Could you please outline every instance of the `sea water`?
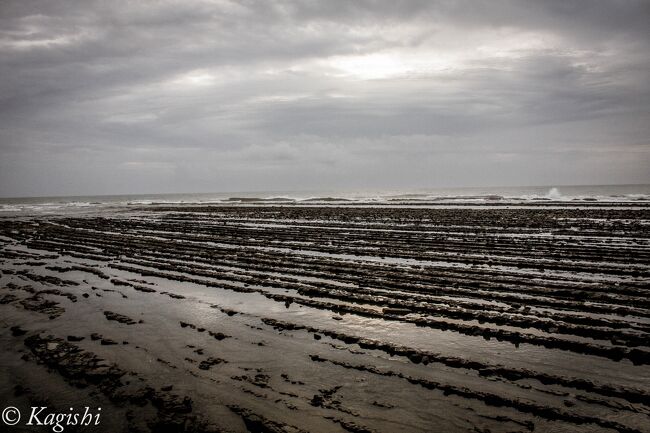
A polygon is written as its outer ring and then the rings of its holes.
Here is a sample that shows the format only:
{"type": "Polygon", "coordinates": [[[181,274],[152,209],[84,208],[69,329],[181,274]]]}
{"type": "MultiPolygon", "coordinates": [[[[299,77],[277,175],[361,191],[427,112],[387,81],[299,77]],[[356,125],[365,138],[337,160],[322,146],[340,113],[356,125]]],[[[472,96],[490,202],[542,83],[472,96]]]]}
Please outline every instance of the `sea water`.
{"type": "Polygon", "coordinates": [[[216,204],[293,203],[314,204],[323,203],[370,204],[467,203],[482,204],[486,203],[567,202],[582,203],[589,202],[612,203],[626,203],[644,205],[650,204],[650,184],[638,185],[547,186],[450,188],[438,189],[434,188],[405,190],[350,190],[274,191],[155,194],[51,197],[0,198],[0,216],[22,213],[64,213],[102,208],[172,204],[216,204]]]}

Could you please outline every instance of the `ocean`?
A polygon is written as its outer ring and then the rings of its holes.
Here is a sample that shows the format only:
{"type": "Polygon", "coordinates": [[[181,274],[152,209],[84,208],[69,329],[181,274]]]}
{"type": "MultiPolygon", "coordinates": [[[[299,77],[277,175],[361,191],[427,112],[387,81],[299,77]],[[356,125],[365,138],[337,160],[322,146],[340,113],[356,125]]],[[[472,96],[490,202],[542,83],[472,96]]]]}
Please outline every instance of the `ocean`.
{"type": "Polygon", "coordinates": [[[0,215],[8,215],[18,213],[57,213],[94,208],[119,207],[134,205],[187,204],[239,204],[262,203],[333,204],[337,203],[356,204],[381,204],[470,203],[485,203],[568,202],[585,202],[645,204],[650,202],[650,185],[646,184],[630,185],[546,186],[446,188],[437,188],[402,190],[343,190],[231,192],[113,195],[44,197],[0,198],[0,215]]]}

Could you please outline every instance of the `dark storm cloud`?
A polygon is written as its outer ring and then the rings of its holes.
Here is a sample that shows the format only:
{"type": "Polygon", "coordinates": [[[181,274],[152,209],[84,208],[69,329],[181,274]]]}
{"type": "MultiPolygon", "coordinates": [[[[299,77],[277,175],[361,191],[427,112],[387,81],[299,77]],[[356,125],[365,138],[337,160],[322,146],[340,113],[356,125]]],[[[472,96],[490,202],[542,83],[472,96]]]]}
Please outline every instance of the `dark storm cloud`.
{"type": "Polygon", "coordinates": [[[501,1],[481,2],[447,1],[232,1],[107,2],[5,1],[0,6],[0,195],[352,187],[395,187],[503,184],[649,182],[650,48],[650,3],[643,1],[501,1]]]}

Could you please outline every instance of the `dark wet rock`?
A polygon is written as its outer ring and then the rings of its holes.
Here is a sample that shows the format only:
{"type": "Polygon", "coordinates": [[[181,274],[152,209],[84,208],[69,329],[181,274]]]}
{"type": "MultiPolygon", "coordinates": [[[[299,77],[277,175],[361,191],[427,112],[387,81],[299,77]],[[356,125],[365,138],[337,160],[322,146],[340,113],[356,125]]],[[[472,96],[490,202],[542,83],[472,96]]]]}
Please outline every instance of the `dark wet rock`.
{"type": "MultiPolygon", "coordinates": [[[[449,367],[478,370],[480,375],[485,376],[493,375],[503,377],[509,380],[519,380],[527,378],[535,379],[545,384],[556,384],[597,393],[608,396],[615,396],[631,401],[650,405],[650,393],[640,389],[627,387],[598,384],[588,380],[559,376],[522,369],[507,368],[502,366],[490,366],[480,362],[467,360],[462,358],[441,355],[441,354],[413,349],[406,347],[364,338],[355,337],[360,348],[380,350],[392,356],[397,355],[406,356],[412,361],[417,361],[420,355],[420,362],[424,362],[425,356],[428,363],[440,363],[449,367]]],[[[317,332],[338,340],[345,341],[346,334],[333,331],[303,326],[268,318],[263,318],[262,322],[278,330],[305,330],[313,333],[317,332]]],[[[319,356],[310,355],[313,360],[317,360],[319,356]]]]}
{"type": "Polygon", "coordinates": [[[41,290],[37,292],[38,295],[42,295],[47,294],[65,297],[69,299],[72,303],[77,302],[77,298],[74,294],[67,292],[62,291],[58,289],[47,289],[45,290],[41,290]]]}
{"type": "Polygon", "coordinates": [[[270,379],[270,376],[266,375],[267,374],[257,373],[253,378],[251,382],[252,383],[258,386],[263,387],[267,387],[270,379]]]}
{"type": "Polygon", "coordinates": [[[257,387],[262,388],[267,388],[269,387],[268,383],[271,377],[263,373],[259,373],[252,376],[250,375],[232,376],[231,379],[239,381],[244,381],[249,383],[257,387]]]}
{"type": "Polygon", "coordinates": [[[64,267],[58,266],[47,266],[46,269],[55,271],[63,273],[68,272],[77,271],[89,273],[103,279],[109,279],[109,277],[99,270],[95,268],[88,266],[72,265],[74,266],[68,266],[64,267]]]}
{"type": "Polygon", "coordinates": [[[14,302],[19,299],[18,297],[12,294],[7,294],[0,298],[0,305],[8,304],[14,302]]]}
{"type": "Polygon", "coordinates": [[[104,311],[104,314],[107,320],[112,321],[116,321],[123,324],[132,325],[137,323],[136,321],[132,319],[127,316],[119,314],[114,312],[108,311],[104,311]]]}
{"type": "Polygon", "coordinates": [[[69,280],[63,280],[59,278],[49,275],[39,275],[32,273],[27,270],[19,270],[21,271],[16,271],[16,275],[20,275],[32,281],[50,285],[59,286],[77,286],[80,284],[78,282],[69,280]]]}
{"type": "MultiPolygon", "coordinates": [[[[643,349],[633,349],[640,351],[633,354],[630,349],[610,346],[560,338],[553,336],[527,334],[516,331],[471,325],[463,323],[441,321],[437,319],[429,319],[421,317],[416,318],[393,315],[385,315],[374,310],[351,305],[343,305],[310,299],[306,299],[294,297],[294,302],[315,308],[336,311],[340,313],[345,312],[367,317],[380,317],[390,320],[403,321],[409,323],[413,323],[417,326],[453,331],[467,335],[480,335],[488,341],[494,338],[500,341],[507,341],[515,345],[526,343],[551,348],[604,357],[617,361],[626,358],[637,364],[643,364],[650,363],[650,352],[643,349]]],[[[285,300],[289,296],[273,294],[265,294],[266,297],[280,302],[285,300]]],[[[644,337],[628,335],[626,338],[633,341],[641,342],[644,337]]],[[[475,313],[462,313],[467,315],[466,319],[475,319],[475,313]]],[[[599,331],[592,329],[583,331],[591,335],[599,331]]],[[[333,316],[334,319],[341,320],[340,316],[333,316]]],[[[553,330],[560,329],[553,326],[553,330]]],[[[612,337],[608,334],[607,339],[612,337]]],[[[531,320],[530,324],[536,321],[531,320]]]]}
{"type": "Polygon", "coordinates": [[[204,370],[209,370],[212,366],[217,365],[223,363],[228,363],[225,360],[220,358],[208,357],[207,359],[200,362],[198,366],[199,369],[204,370]]]}
{"type": "Polygon", "coordinates": [[[338,385],[333,387],[329,389],[320,389],[318,394],[313,395],[312,399],[310,401],[310,405],[317,407],[332,407],[332,399],[334,395],[342,386],[338,385]]]}
{"type": "Polygon", "coordinates": [[[14,397],[19,397],[30,391],[29,388],[26,388],[22,385],[20,384],[16,384],[13,389],[13,393],[14,397]]]}
{"type": "Polygon", "coordinates": [[[297,380],[290,379],[289,375],[285,373],[283,373],[282,372],[281,377],[284,381],[293,385],[304,385],[304,382],[297,380]]]}
{"type": "Polygon", "coordinates": [[[146,293],[156,293],[156,290],[153,289],[142,285],[132,283],[132,282],[120,280],[113,277],[110,281],[113,285],[118,286],[125,286],[130,287],[135,290],[138,291],[146,293]]]}
{"type": "Polygon", "coordinates": [[[84,340],[85,337],[81,336],[68,335],[67,337],[67,341],[74,342],[78,342],[84,340]]]}
{"type": "Polygon", "coordinates": [[[173,293],[167,292],[160,292],[161,294],[166,295],[174,299],[186,299],[185,296],[173,293]]]}
{"type": "Polygon", "coordinates": [[[24,335],[28,332],[19,326],[12,326],[10,329],[12,336],[16,337],[24,335]]]}
{"type": "Polygon", "coordinates": [[[215,431],[203,423],[198,421],[197,417],[190,415],[192,411],[192,401],[190,397],[164,393],[155,393],[151,398],[152,403],[158,410],[158,419],[152,426],[152,431],[157,432],[188,432],[215,431]]]}
{"type": "Polygon", "coordinates": [[[489,406],[513,408],[521,412],[528,413],[551,420],[560,420],[576,424],[595,424],[601,427],[614,429],[620,432],[630,433],[639,431],[617,422],[592,416],[563,411],[561,408],[547,406],[481,391],[473,390],[425,379],[417,378],[399,372],[388,370],[381,370],[375,367],[362,365],[354,365],[339,361],[326,359],[316,355],[309,355],[314,362],[328,362],[345,368],[369,372],[378,375],[401,378],[412,384],[418,385],[427,389],[440,391],[446,396],[454,395],[470,399],[480,400],[489,406]]]}
{"type": "Polygon", "coordinates": [[[33,311],[43,314],[47,315],[50,319],[54,319],[62,315],[66,310],[62,307],[61,307],[59,303],[54,301],[45,299],[40,295],[37,294],[31,297],[24,299],[19,302],[26,310],[33,311]]]}
{"type": "Polygon", "coordinates": [[[113,285],[118,286],[130,286],[130,283],[114,278],[113,277],[110,281],[113,285]]]}
{"type": "Polygon", "coordinates": [[[413,312],[412,311],[406,308],[384,308],[383,311],[384,314],[401,315],[409,314],[413,312]]]}
{"type": "Polygon", "coordinates": [[[324,401],[323,396],[319,394],[315,394],[310,401],[310,404],[313,406],[318,407],[322,407],[324,401]]]}
{"type": "Polygon", "coordinates": [[[220,332],[218,332],[208,331],[208,334],[217,340],[221,341],[222,340],[228,338],[230,338],[230,336],[228,336],[220,332]]]}
{"type": "Polygon", "coordinates": [[[134,290],[146,293],[156,293],[156,290],[149,287],[138,285],[133,285],[131,286],[134,290]]]}
{"type": "Polygon", "coordinates": [[[650,364],[650,353],[647,351],[639,349],[633,349],[629,351],[628,358],[632,361],[634,365],[646,365],[650,364]]]}
{"type": "Polygon", "coordinates": [[[347,431],[351,433],[377,433],[377,431],[369,428],[358,423],[351,421],[336,418],[332,417],[331,419],[336,422],[347,431]]]}
{"type": "Polygon", "coordinates": [[[25,339],[25,344],[37,358],[41,362],[58,371],[65,377],[76,381],[80,380],[103,386],[110,390],[120,386],[120,379],[125,373],[114,365],[106,362],[93,354],[82,350],[76,346],[57,338],[49,336],[34,335],[25,339]]]}
{"type": "MultiPolygon", "coordinates": [[[[48,336],[35,335],[25,339],[25,344],[35,356],[38,361],[58,372],[70,383],[77,386],[94,386],[116,404],[132,404],[143,407],[149,401],[158,411],[153,419],[149,419],[142,425],[147,431],[156,432],[195,433],[204,432],[215,432],[219,430],[211,427],[192,414],[192,402],[191,398],[162,391],[158,392],[148,386],[128,385],[124,378],[128,376],[127,372],[89,352],[83,350],[63,340],[48,336]]],[[[140,426],[137,431],[143,431],[140,426]]]]}
{"type": "Polygon", "coordinates": [[[307,433],[307,432],[299,428],[269,419],[264,416],[256,414],[250,410],[236,405],[228,405],[228,408],[233,412],[240,416],[245,425],[247,430],[252,433],[307,433]]]}
{"type": "Polygon", "coordinates": [[[512,423],[525,428],[531,432],[535,430],[535,424],[531,421],[523,421],[512,418],[507,416],[501,415],[497,415],[495,416],[483,414],[477,415],[482,418],[498,421],[501,426],[507,423],[512,423]]]}
{"type": "Polygon", "coordinates": [[[176,414],[189,413],[192,411],[192,401],[190,397],[164,393],[157,393],[152,396],[152,403],[164,413],[176,414]]]}
{"type": "MultiPolygon", "coordinates": [[[[206,329],[202,327],[198,327],[195,325],[187,322],[181,321],[180,322],[180,326],[183,328],[189,328],[201,333],[206,331],[206,329]]],[[[220,341],[227,338],[231,337],[220,332],[208,331],[208,334],[217,340],[220,341]]]]}

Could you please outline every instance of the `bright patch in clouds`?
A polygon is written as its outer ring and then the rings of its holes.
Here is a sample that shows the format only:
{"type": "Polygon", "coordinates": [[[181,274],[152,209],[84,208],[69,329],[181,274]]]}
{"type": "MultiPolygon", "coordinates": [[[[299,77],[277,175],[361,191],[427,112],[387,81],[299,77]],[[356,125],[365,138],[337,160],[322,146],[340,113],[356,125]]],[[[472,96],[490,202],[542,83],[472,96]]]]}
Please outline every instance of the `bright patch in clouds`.
{"type": "Polygon", "coordinates": [[[394,53],[379,53],[357,56],[341,56],[330,59],[325,63],[335,70],[340,75],[354,77],[361,79],[384,79],[402,76],[424,74],[452,69],[460,65],[459,61],[452,56],[427,53],[427,55],[394,53]]]}
{"type": "Polygon", "coordinates": [[[211,73],[204,71],[197,70],[199,71],[192,71],[181,75],[173,80],[172,81],[173,84],[180,86],[194,87],[212,85],[215,81],[216,76],[211,73]]]}
{"type": "MultiPolygon", "coordinates": [[[[557,38],[552,35],[532,32],[524,32],[513,29],[500,29],[489,31],[485,31],[466,37],[464,41],[456,42],[449,47],[434,40],[431,46],[404,48],[359,55],[335,56],[320,62],[335,71],[334,75],[365,80],[374,79],[385,79],[459,71],[469,67],[475,67],[477,62],[496,59],[516,59],[531,55],[531,53],[554,49],[558,43],[557,38]]],[[[454,33],[453,37],[460,37],[454,33]]]]}

